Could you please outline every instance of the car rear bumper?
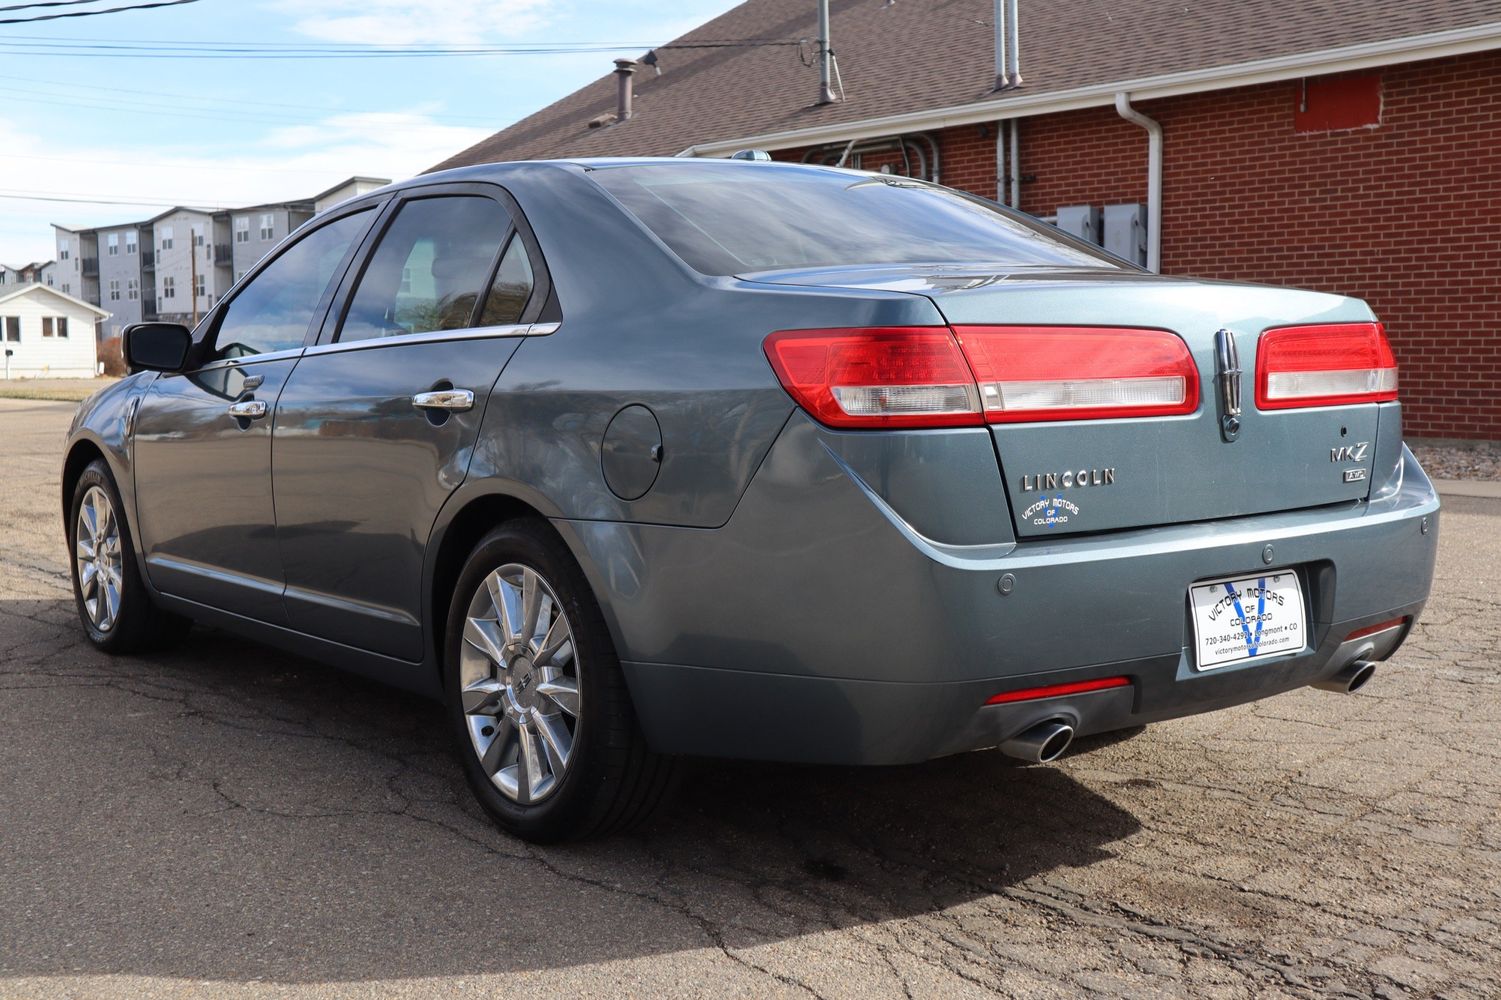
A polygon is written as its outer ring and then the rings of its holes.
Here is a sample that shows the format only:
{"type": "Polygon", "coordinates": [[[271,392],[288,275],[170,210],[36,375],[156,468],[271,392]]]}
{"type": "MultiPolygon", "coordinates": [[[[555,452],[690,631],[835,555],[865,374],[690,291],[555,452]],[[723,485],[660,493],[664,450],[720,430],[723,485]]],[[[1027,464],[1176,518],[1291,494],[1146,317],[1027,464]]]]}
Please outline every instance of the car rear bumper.
{"type": "Polygon", "coordinates": [[[824,432],[795,415],[727,524],[716,530],[580,521],[558,522],[601,597],[648,740],[663,752],[821,763],[895,764],[996,745],[1041,720],[1064,718],[1083,736],[1235,705],[1324,680],[1342,669],[1363,650],[1343,640],[1356,629],[1401,617],[1408,625],[1384,634],[1364,658],[1383,659],[1402,641],[1429,596],[1438,532],[1438,498],[1416,462],[1405,453],[1367,502],[1086,537],[957,546],[938,544],[914,530],[820,440],[824,432]],[[1186,592],[1195,581],[1261,573],[1268,567],[1298,571],[1307,603],[1309,643],[1302,651],[1200,671],[1194,665],[1186,592]],[[986,706],[987,698],[1006,691],[1106,677],[1127,677],[1130,685],[1068,697],[986,706]]]}

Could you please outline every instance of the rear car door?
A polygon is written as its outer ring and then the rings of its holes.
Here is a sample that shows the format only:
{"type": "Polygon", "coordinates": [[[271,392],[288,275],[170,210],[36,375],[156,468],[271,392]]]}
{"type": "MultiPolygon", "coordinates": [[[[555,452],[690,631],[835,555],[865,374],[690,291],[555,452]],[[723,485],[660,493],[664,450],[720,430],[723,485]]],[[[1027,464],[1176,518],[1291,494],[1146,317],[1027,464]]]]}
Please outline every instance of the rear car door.
{"type": "Polygon", "coordinates": [[[361,267],[352,270],[339,297],[346,304],[330,316],[318,344],[309,349],[281,393],[273,441],[277,546],[286,575],[285,604],[294,629],[409,662],[422,659],[421,590],[424,549],[437,513],[448,496],[464,480],[489,393],[547,296],[546,278],[533,237],[518,227],[519,210],[506,193],[492,185],[467,184],[414,189],[387,215],[382,233],[361,267]]]}
{"type": "Polygon", "coordinates": [[[348,210],[316,226],[278,252],[206,320],[191,372],[159,376],[145,393],[136,415],[133,441],[138,527],[149,579],[161,592],[273,624],[285,624],[282,564],[275,545],[271,465],[271,431],[275,401],[326,310],[335,286],[376,214],[374,206],[348,210]]]}

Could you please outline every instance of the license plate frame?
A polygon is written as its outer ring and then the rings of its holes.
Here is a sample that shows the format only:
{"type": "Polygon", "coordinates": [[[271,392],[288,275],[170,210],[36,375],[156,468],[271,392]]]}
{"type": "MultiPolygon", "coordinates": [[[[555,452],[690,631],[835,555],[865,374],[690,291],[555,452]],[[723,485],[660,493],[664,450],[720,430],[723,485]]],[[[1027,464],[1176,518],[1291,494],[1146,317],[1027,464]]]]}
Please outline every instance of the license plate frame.
{"type": "Polygon", "coordinates": [[[1250,576],[1240,575],[1195,582],[1188,587],[1187,600],[1194,633],[1194,668],[1200,672],[1224,668],[1250,660],[1267,659],[1301,651],[1306,647],[1308,615],[1300,575],[1293,569],[1284,568],[1250,576]]]}

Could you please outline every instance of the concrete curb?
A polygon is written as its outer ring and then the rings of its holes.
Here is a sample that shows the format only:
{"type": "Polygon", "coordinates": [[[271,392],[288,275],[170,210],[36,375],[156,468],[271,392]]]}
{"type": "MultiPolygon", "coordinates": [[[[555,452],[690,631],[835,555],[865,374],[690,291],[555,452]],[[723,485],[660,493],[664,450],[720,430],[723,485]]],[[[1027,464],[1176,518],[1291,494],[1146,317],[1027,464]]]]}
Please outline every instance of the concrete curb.
{"type": "Polygon", "coordinates": [[[1501,499],[1501,481],[1436,480],[1431,480],[1441,496],[1456,496],[1493,499],[1501,499]]]}

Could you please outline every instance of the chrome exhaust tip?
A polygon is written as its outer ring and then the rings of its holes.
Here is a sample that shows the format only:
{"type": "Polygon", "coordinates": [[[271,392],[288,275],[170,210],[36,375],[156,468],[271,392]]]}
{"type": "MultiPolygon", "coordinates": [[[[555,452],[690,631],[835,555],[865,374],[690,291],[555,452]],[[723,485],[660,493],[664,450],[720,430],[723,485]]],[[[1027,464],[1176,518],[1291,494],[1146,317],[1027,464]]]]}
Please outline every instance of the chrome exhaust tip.
{"type": "Polygon", "coordinates": [[[1055,720],[1037,724],[1000,744],[999,749],[1008,756],[1032,763],[1047,763],[1056,760],[1068,749],[1074,737],[1074,726],[1055,720]]]}
{"type": "Polygon", "coordinates": [[[1375,674],[1376,663],[1365,660],[1356,660],[1329,678],[1315,683],[1312,686],[1318,689],[1338,693],[1353,694],[1366,684],[1375,674]]]}

